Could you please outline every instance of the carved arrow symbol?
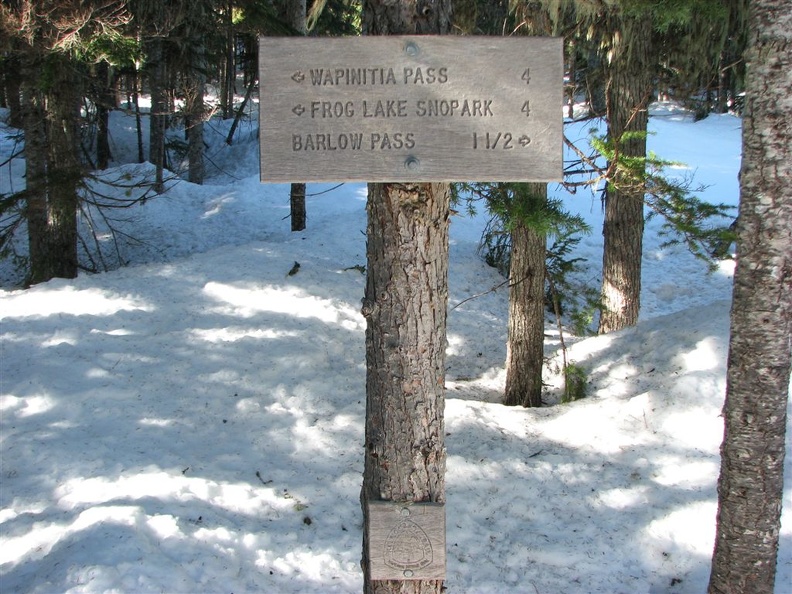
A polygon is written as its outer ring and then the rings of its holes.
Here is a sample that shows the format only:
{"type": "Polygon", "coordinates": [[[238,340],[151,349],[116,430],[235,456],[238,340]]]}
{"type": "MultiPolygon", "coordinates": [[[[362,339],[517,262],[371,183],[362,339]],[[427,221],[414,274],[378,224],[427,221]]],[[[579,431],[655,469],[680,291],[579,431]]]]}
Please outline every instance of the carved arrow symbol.
{"type": "Polygon", "coordinates": [[[519,144],[523,146],[523,147],[527,147],[531,142],[530,136],[526,135],[522,135],[518,140],[519,144]]]}
{"type": "Polygon", "coordinates": [[[300,83],[305,79],[305,74],[300,71],[296,71],[291,77],[295,82],[300,83]]]}
{"type": "Polygon", "coordinates": [[[301,105],[298,104],[298,105],[293,108],[292,111],[294,113],[298,116],[300,116],[305,112],[305,108],[301,105]]]}

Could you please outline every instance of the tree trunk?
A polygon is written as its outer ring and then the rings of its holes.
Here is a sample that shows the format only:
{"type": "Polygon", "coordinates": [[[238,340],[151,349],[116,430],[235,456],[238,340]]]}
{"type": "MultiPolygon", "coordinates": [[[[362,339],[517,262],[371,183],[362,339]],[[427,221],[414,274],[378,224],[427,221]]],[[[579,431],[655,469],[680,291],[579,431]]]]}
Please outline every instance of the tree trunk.
{"type": "Polygon", "coordinates": [[[82,176],[81,166],[77,158],[79,143],[78,126],[81,94],[74,64],[66,60],[62,60],[52,67],[51,75],[53,79],[46,94],[47,106],[46,110],[49,151],[47,170],[48,210],[48,221],[50,277],[73,278],[78,274],[77,234],[78,186],[82,176]]]}
{"type": "Polygon", "coordinates": [[[22,76],[19,58],[14,52],[8,52],[3,61],[3,70],[2,81],[3,89],[1,94],[4,99],[5,105],[10,110],[9,125],[16,128],[21,128],[23,125],[23,115],[22,111],[20,83],[22,76]]]}
{"type": "Polygon", "coordinates": [[[727,66],[725,58],[726,54],[724,49],[720,54],[718,64],[718,78],[717,101],[714,113],[723,114],[727,112],[727,94],[729,69],[727,66]]]}
{"type": "Polygon", "coordinates": [[[196,39],[191,54],[191,62],[185,77],[185,124],[187,140],[188,174],[188,179],[191,183],[202,184],[204,180],[205,171],[203,155],[204,145],[204,123],[206,111],[204,99],[205,85],[205,71],[206,65],[203,55],[203,45],[201,41],[196,39]]]}
{"type": "Polygon", "coordinates": [[[725,431],[721,454],[721,470],[718,486],[719,501],[716,537],[709,588],[710,594],[772,594],[774,590],[782,504],[786,417],[792,353],[792,195],[792,138],[788,124],[792,119],[792,106],[788,99],[792,90],[792,9],[786,0],[756,0],[751,3],[749,49],[747,54],[746,105],[743,122],[743,155],[736,271],[734,281],[726,402],[724,408],[725,431]]]}
{"type": "Polygon", "coordinates": [[[204,97],[208,67],[207,36],[211,34],[207,28],[212,16],[210,7],[206,1],[192,2],[183,26],[185,33],[186,50],[188,53],[183,74],[185,94],[185,126],[187,138],[188,180],[196,184],[202,184],[205,176],[204,155],[204,125],[207,114],[204,97]]]}
{"type": "Polygon", "coordinates": [[[152,38],[146,45],[150,67],[148,71],[151,97],[149,153],[149,162],[155,166],[156,170],[155,190],[161,191],[163,186],[163,174],[165,158],[165,134],[169,102],[167,94],[167,72],[162,38],[152,38]]]}
{"type": "MultiPolygon", "coordinates": [[[[534,407],[541,406],[542,382],[542,370],[544,358],[544,293],[546,238],[544,233],[538,232],[519,220],[514,220],[511,234],[512,242],[510,265],[509,322],[506,367],[506,383],[503,404],[515,406],[534,407]]],[[[539,206],[547,200],[547,185],[542,183],[531,183],[528,198],[532,206],[539,206]]]]}
{"type": "Polygon", "coordinates": [[[292,183],[290,187],[290,207],[291,231],[295,232],[304,230],[306,227],[307,216],[306,211],[306,183],[292,183]]]}
{"type": "Polygon", "coordinates": [[[43,282],[51,278],[48,273],[48,232],[46,167],[47,159],[47,141],[43,97],[38,84],[37,75],[41,67],[40,61],[26,60],[24,65],[26,74],[22,80],[21,90],[22,98],[21,111],[25,142],[26,219],[28,230],[29,261],[30,271],[28,281],[32,284],[43,282]]]}
{"type": "MultiPolygon", "coordinates": [[[[372,580],[368,555],[371,528],[366,503],[376,501],[445,503],[444,390],[447,304],[448,242],[450,191],[448,184],[369,184],[367,243],[367,283],[363,309],[366,319],[367,397],[364,472],[361,495],[364,517],[363,558],[365,593],[439,594],[444,590],[443,580],[372,580]]],[[[451,4],[448,0],[417,6],[414,0],[363,0],[363,32],[370,35],[384,34],[447,33],[450,27],[451,4]]]]}
{"type": "Polygon", "coordinates": [[[246,106],[250,99],[257,79],[252,79],[247,88],[245,96],[235,115],[234,120],[225,140],[226,144],[231,145],[233,140],[234,135],[239,123],[244,115],[246,106]]]}
{"type": "Polygon", "coordinates": [[[640,307],[642,242],[644,223],[644,200],[645,186],[643,166],[630,166],[628,161],[646,158],[647,108],[651,94],[654,57],[652,53],[652,17],[642,15],[622,18],[620,32],[622,37],[614,43],[613,56],[608,67],[607,92],[608,133],[615,150],[615,168],[606,185],[605,200],[603,271],[601,300],[603,308],[599,326],[599,334],[618,330],[637,323],[640,307]]]}
{"type": "MultiPolygon", "coordinates": [[[[306,183],[292,183],[290,187],[290,210],[291,232],[301,231],[305,229],[307,224],[306,209],[306,183]]],[[[290,25],[297,31],[304,35],[306,32],[306,0],[282,0],[280,7],[280,15],[283,20],[290,25]]]]}
{"type": "Polygon", "coordinates": [[[191,183],[202,184],[204,180],[205,170],[203,157],[204,139],[204,118],[205,114],[204,95],[204,86],[203,75],[195,74],[192,78],[185,107],[188,114],[187,118],[188,164],[188,179],[191,183]]]}
{"type": "Polygon", "coordinates": [[[605,75],[601,57],[592,49],[589,53],[585,73],[586,92],[589,108],[589,115],[592,117],[602,117],[606,114],[607,110],[606,92],[604,79],[605,75]]]}
{"type": "Polygon", "coordinates": [[[111,157],[109,138],[109,119],[111,110],[115,107],[115,95],[111,87],[111,73],[109,65],[106,61],[101,61],[96,66],[96,87],[95,94],[97,121],[97,160],[96,165],[97,169],[103,170],[107,168],[111,157]]]}
{"type": "Polygon", "coordinates": [[[225,62],[222,69],[221,95],[220,99],[223,119],[229,119],[233,113],[235,90],[235,80],[236,76],[235,65],[235,35],[233,21],[233,4],[232,0],[228,0],[223,9],[223,22],[225,29],[224,49],[225,55],[225,62]]]}
{"type": "Polygon", "coordinates": [[[574,118],[574,107],[576,98],[577,84],[577,63],[577,42],[571,36],[565,47],[567,54],[567,69],[569,81],[566,86],[566,98],[567,116],[570,120],[574,118]]]}
{"type": "Polygon", "coordinates": [[[145,159],[144,154],[144,148],[141,115],[139,100],[139,73],[136,66],[133,66],[133,74],[131,75],[132,93],[132,101],[134,108],[136,127],[136,133],[138,153],[138,162],[143,163],[145,159]]]}
{"type": "MultiPolygon", "coordinates": [[[[450,191],[447,184],[370,184],[368,208],[368,275],[363,311],[366,318],[367,390],[365,458],[362,498],[365,513],[367,501],[422,502],[445,502],[444,400],[449,212],[450,191]]],[[[364,544],[365,591],[382,593],[441,592],[443,581],[372,581],[369,576],[366,545],[370,527],[366,517],[364,544]]]]}
{"type": "Polygon", "coordinates": [[[78,151],[79,87],[73,64],[65,59],[49,58],[54,63],[46,64],[41,60],[29,55],[25,62],[26,77],[23,83],[24,109],[24,126],[26,145],[26,215],[28,227],[30,268],[29,282],[33,284],[48,281],[55,277],[75,278],[78,271],[77,244],[77,228],[78,186],[82,173],[77,157],[78,151]],[[48,74],[44,92],[40,78],[41,72],[48,74]]]}

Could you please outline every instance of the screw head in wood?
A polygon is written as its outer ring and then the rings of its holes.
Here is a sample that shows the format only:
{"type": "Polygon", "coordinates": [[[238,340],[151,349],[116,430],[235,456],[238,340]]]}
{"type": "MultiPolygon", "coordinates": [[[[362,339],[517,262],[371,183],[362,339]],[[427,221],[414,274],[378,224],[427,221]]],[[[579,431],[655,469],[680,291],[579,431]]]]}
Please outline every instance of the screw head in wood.
{"type": "Polygon", "coordinates": [[[416,171],[420,168],[420,163],[419,159],[413,156],[408,156],[404,163],[404,167],[409,171],[416,171]]]}

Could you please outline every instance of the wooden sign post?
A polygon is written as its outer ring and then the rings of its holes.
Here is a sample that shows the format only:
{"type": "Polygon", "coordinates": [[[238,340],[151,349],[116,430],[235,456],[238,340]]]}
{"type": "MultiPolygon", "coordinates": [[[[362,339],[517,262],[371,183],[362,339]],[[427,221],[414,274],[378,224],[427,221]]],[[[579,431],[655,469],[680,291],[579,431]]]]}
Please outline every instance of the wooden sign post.
{"type": "MultiPolygon", "coordinates": [[[[487,38],[423,35],[346,38],[260,39],[261,178],[264,182],[370,181],[368,190],[367,277],[362,312],[366,319],[366,416],[364,472],[361,496],[364,518],[363,554],[365,593],[439,594],[445,590],[445,500],[444,393],[446,330],[450,181],[559,181],[562,170],[562,40],[543,38],[487,38]]],[[[369,33],[404,31],[443,33],[449,28],[450,3],[446,0],[427,2],[364,0],[364,27],[369,33]]]]}

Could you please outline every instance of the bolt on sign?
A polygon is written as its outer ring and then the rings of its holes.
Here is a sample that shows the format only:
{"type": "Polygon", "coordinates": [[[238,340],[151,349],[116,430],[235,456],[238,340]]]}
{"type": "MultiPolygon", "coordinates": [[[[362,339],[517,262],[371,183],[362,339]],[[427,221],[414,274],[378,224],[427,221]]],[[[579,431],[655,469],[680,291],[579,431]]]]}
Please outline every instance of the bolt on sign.
{"type": "Polygon", "coordinates": [[[404,36],[372,36],[344,38],[260,38],[260,109],[261,181],[266,182],[360,181],[559,181],[562,173],[562,113],[563,47],[561,38],[516,37],[404,36]]]}

